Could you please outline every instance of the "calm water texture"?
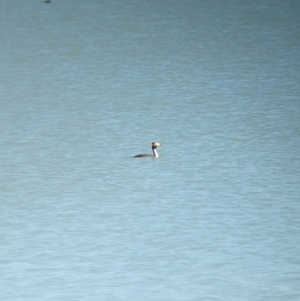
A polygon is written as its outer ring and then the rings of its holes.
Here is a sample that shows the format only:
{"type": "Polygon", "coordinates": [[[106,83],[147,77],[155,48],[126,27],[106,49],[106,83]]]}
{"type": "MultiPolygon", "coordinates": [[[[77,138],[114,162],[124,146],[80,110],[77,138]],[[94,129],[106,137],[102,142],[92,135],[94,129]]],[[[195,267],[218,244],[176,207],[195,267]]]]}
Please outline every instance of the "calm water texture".
{"type": "Polygon", "coordinates": [[[300,206],[299,202],[300,158],[300,2],[296,0],[279,1],[161,0],[117,0],[53,1],[49,5],[39,1],[17,0],[9,1],[1,0],[0,137],[0,299],[6,301],[75,301],[80,300],[129,301],[300,301],[300,206]],[[135,154],[149,152],[152,141],[164,142],[158,159],[132,159],[135,154]]]}

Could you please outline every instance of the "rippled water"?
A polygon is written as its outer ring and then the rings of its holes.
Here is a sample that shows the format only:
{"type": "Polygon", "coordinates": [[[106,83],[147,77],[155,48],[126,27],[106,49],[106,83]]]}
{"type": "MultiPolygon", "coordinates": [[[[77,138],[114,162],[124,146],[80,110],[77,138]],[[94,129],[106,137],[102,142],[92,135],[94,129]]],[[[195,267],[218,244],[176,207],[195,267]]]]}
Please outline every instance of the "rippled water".
{"type": "Polygon", "coordinates": [[[186,300],[264,300],[299,300],[300,249],[299,230],[300,113],[299,6],[297,1],[224,2],[220,1],[126,1],[53,1],[49,4],[38,1],[15,1],[2,3],[0,107],[0,156],[1,160],[0,203],[0,300],[186,300]],[[163,142],[159,158],[132,158],[135,154],[151,152],[152,141],[163,142]]]}

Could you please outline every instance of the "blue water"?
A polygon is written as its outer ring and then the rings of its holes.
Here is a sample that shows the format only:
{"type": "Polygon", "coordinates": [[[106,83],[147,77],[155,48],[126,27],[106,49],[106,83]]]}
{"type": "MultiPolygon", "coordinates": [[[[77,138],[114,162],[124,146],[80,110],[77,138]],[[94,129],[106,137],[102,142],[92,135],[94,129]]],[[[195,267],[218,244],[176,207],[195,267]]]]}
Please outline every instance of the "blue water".
{"type": "Polygon", "coordinates": [[[0,136],[0,299],[6,301],[58,300],[151,301],[300,301],[300,202],[300,84],[300,2],[295,0],[279,1],[195,1],[117,0],[53,1],[49,5],[39,1],[1,1],[0,136]],[[140,153],[150,153],[153,140],[165,144],[158,148],[159,158],[131,158],[140,153]]]}

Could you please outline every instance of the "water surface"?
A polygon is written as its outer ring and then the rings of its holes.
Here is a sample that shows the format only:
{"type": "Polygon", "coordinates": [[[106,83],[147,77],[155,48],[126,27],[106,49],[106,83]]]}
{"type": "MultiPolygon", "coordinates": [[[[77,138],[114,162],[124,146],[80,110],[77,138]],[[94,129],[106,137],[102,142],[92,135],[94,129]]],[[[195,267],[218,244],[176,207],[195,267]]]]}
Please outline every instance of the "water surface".
{"type": "Polygon", "coordinates": [[[0,257],[1,273],[0,292],[1,300],[134,300],[193,301],[206,300],[253,301],[299,300],[299,210],[299,142],[300,50],[298,18],[300,7],[297,1],[196,1],[108,1],[53,1],[49,5],[39,1],[2,1],[0,95],[0,155],[1,159],[0,204],[1,224],[0,257]],[[164,142],[158,159],[131,158],[140,153],[151,152],[152,141],[164,142]]]}

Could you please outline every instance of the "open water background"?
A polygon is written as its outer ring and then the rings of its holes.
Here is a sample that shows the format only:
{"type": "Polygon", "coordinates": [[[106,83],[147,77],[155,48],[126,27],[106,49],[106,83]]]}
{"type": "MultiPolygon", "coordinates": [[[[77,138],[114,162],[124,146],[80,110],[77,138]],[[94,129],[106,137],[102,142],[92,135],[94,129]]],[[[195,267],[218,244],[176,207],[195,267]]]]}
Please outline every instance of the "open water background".
{"type": "Polygon", "coordinates": [[[53,1],[49,4],[31,0],[0,0],[0,62],[0,299],[6,301],[77,301],[81,300],[130,301],[300,301],[300,175],[300,2],[296,0],[277,1],[165,0],[76,0],[53,1]],[[152,141],[164,142],[158,159],[132,159],[133,155],[150,151],[152,141]]]}

